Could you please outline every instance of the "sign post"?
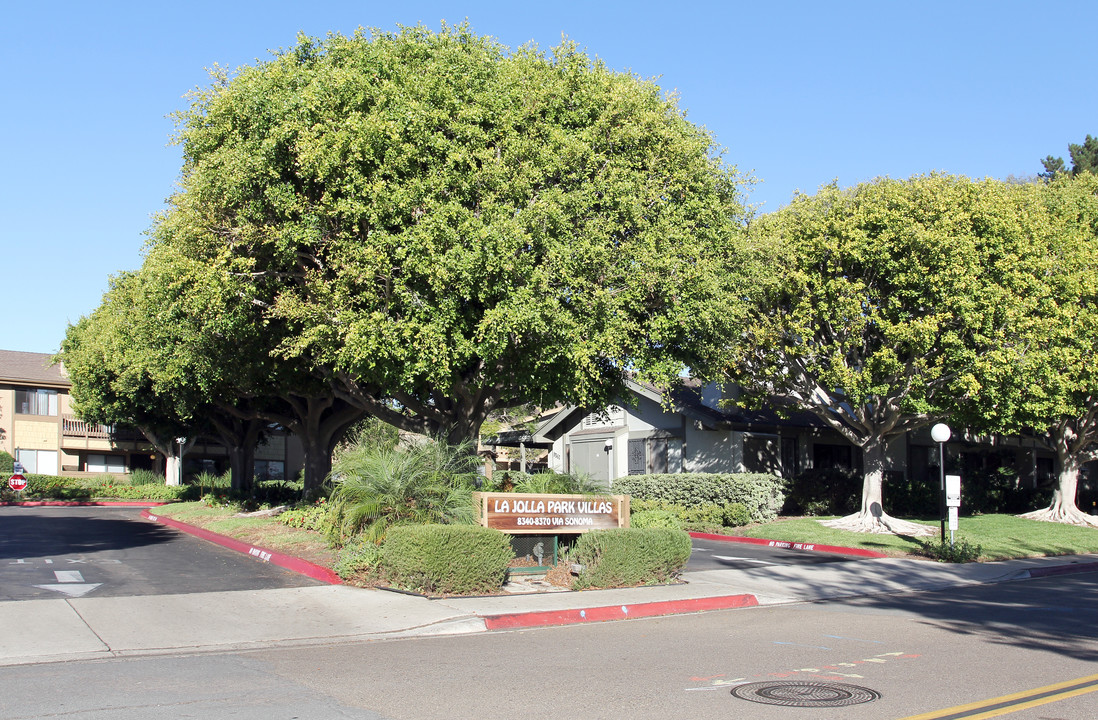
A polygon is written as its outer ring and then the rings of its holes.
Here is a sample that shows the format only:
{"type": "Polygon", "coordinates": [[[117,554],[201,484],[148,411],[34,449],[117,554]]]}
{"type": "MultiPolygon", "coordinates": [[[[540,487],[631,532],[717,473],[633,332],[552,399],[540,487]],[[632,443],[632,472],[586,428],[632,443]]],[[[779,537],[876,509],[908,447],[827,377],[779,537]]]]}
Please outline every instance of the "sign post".
{"type": "Polygon", "coordinates": [[[959,508],[961,504],[961,477],[958,475],[945,475],[945,501],[948,512],[948,518],[950,534],[950,544],[952,548],[954,544],[954,533],[958,528],[958,522],[959,508]]]}

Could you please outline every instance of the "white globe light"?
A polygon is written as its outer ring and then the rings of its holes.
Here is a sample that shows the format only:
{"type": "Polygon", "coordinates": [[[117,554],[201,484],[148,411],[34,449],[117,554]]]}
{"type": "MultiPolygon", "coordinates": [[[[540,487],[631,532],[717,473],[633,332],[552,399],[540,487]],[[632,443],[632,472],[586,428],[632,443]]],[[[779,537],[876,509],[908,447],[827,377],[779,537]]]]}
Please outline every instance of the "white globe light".
{"type": "Polygon", "coordinates": [[[931,429],[931,435],[933,440],[938,443],[944,443],[950,440],[951,434],[950,428],[945,423],[937,423],[931,429]]]}

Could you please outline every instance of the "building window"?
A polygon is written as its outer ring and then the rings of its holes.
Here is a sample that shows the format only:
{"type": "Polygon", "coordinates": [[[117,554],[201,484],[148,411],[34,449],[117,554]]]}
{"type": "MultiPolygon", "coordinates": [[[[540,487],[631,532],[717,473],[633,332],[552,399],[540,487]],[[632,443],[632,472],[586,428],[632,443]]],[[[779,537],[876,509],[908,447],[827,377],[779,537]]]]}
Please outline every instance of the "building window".
{"type": "Polygon", "coordinates": [[[58,394],[56,390],[44,389],[16,389],[15,394],[16,406],[15,413],[26,415],[53,416],[58,416],[58,394]]]}
{"type": "Polygon", "coordinates": [[[87,459],[86,466],[86,471],[89,472],[119,474],[125,473],[126,469],[124,457],[116,455],[90,454],[87,459]]]}
{"type": "Polygon", "coordinates": [[[58,475],[58,451],[16,449],[15,460],[20,463],[27,474],[58,475]]]}
{"type": "Polygon", "coordinates": [[[837,468],[848,470],[854,469],[854,460],[852,450],[852,446],[816,443],[813,446],[813,467],[818,470],[837,468]]]}
{"type": "Polygon", "coordinates": [[[255,460],[254,473],[256,479],[261,481],[272,480],[281,480],[285,479],[285,464],[283,461],[255,460]]]}
{"type": "Polygon", "coordinates": [[[646,441],[642,439],[632,439],[628,441],[628,475],[646,474],[647,464],[646,441]]]}

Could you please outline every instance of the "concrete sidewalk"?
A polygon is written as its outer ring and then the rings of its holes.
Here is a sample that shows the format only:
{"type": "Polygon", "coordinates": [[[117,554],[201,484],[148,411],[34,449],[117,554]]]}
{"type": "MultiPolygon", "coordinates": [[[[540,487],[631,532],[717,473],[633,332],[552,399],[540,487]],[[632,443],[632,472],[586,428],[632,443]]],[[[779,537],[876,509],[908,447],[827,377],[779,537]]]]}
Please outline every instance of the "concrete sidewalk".
{"type": "Polygon", "coordinates": [[[279,645],[328,643],[481,632],[497,628],[524,627],[661,615],[731,607],[780,604],[863,595],[904,593],[1065,573],[1098,571],[1098,556],[1090,555],[962,565],[948,565],[909,559],[870,559],[851,562],[692,572],[679,585],[579,592],[561,592],[434,600],[392,592],[335,585],[255,591],[107,598],[86,597],[0,603],[0,666],[150,654],[218,651],[279,645]]]}

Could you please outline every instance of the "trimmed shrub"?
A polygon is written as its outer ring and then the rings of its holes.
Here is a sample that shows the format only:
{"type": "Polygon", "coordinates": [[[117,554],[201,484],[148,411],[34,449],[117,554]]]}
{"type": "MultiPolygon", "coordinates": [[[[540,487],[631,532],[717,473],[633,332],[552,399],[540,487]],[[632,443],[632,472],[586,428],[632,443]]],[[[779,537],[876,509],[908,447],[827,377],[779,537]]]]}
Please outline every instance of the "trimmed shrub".
{"type": "Polygon", "coordinates": [[[689,507],[662,500],[631,500],[631,508],[634,512],[657,511],[670,513],[678,519],[681,529],[699,532],[720,532],[723,526],[723,509],[714,503],[702,503],[689,507]]]}
{"type": "Polygon", "coordinates": [[[433,594],[471,594],[497,592],[505,581],[507,569],[514,555],[508,536],[496,530],[476,525],[453,525],[427,524],[423,525],[398,525],[389,528],[381,551],[380,568],[390,581],[401,587],[433,594]]]}
{"type": "Polygon", "coordinates": [[[651,528],[682,529],[682,524],[678,517],[673,513],[666,510],[642,510],[631,514],[630,523],[631,528],[651,528]]]}
{"type": "Polygon", "coordinates": [[[14,471],[14,457],[5,451],[0,451],[0,474],[7,474],[9,477],[14,471]]]}
{"type": "Polygon", "coordinates": [[[727,527],[737,527],[749,524],[751,520],[750,512],[744,504],[739,502],[726,503],[722,509],[723,524],[727,527]]]}
{"type": "MultiPolygon", "coordinates": [[[[729,503],[742,503],[749,513],[752,522],[768,522],[775,519],[784,501],[784,480],[774,475],[764,474],[680,473],[679,474],[633,475],[616,480],[612,491],[617,494],[629,494],[633,499],[648,500],[661,500],[688,508],[708,503],[722,508],[729,503]]],[[[718,518],[715,523],[720,524],[723,520],[718,518]]]]}
{"type": "Polygon", "coordinates": [[[667,582],[675,578],[689,560],[691,549],[691,540],[688,534],[681,530],[661,528],[621,528],[591,531],[580,536],[571,552],[572,561],[584,566],[574,584],[575,589],[598,587],[618,587],[667,582]]]}

